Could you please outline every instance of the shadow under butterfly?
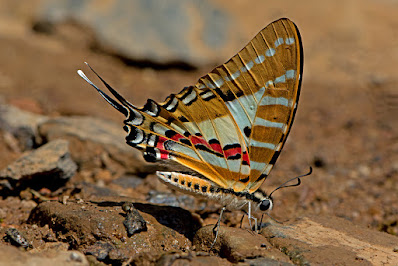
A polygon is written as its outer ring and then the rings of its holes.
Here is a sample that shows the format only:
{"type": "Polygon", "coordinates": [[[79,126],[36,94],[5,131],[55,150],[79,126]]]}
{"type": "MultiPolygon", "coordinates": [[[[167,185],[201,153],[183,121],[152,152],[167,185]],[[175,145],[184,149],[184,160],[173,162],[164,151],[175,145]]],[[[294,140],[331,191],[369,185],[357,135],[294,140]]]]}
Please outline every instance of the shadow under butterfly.
{"type": "Polygon", "coordinates": [[[244,48],[227,62],[221,65],[203,77],[193,86],[186,87],[179,93],[169,95],[163,103],[157,103],[150,98],[142,108],[137,107],[126,100],[108,84],[90,67],[115,98],[110,97],[90,81],[82,71],[78,69],[78,74],[97,90],[106,101],[126,116],[124,129],[127,133],[126,140],[127,144],[142,151],[147,161],[163,160],[176,163],[182,171],[156,173],[161,181],[183,192],[210,198],[223,205],[218,222],[214,227],[217,231],[212,246],[216,243],[223,210],[242,210],[248,215],[250,226],[253,219],[257,231],[257,218],[251,216],[253,212],[269,213],[273,206],[272,193],[281,188],[299,185],[301,176],[288,180],[268,195],[259,188],[268,176],[282,149],[291,128],[297,107],[301,85],[303,66],[303,48],[298,28],[290,19],[282,18],[270,24],[258,33],[244,48]],[[293,180],[298,180],[297,184],[286,185],[293,180]]]}

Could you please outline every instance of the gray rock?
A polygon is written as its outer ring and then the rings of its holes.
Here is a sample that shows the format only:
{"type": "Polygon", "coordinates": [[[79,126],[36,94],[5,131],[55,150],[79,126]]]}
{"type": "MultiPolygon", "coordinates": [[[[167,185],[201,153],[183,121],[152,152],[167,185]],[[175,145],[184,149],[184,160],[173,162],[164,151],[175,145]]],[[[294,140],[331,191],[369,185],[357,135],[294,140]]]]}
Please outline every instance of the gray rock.
{"type": "Polygon", "coordinates": [[[20,149],[23,150],[28,150],[33,148],[40,140],[38,137],[38,125],[42,123],[48,119],[48,117],[24,111],[10,105],[0,104],[0,129],[10,133],[18,140],[20,149]]]}
{"type": "Polygon", "coordinates": [[[48,120],[40,125],[39,132],[43,136],[48,140],[52,140],[68,136],[76,137],[83,140],[114,146],[119,150],[125,152],[129,152],[132,150],[129,146],[125,144],[125,133],[122,128],[122,126],[107,120],[84,116],[72,116],[70,117],[60,117],[48,120]]]}
{"type": "Polygon", "coordinates": [[[60,117],[49,120],[41,124],[39,130],[40,135],[47,140],[53,140],[61,138],[69,140],[72,157],[79,165],[81,169],[93,167],[102,167],[104,164],[110,171],[115,172],[120,169],[120,165],[127,169],[128,172],[139,172],[141,168],[148,165],[142,158],[141,152],[129,146],[125,143],[125,133],[122,128],[122,125],[98,118],[74,116],[72,117],[60,117]]]}
{"type": "Polygon", "coordinates": [[[12,186],[18,185],[29,180],[40,179],[41,182],[52,182],[60,179],[62,180],[66,180],[72,177],[75,173],[77,169],[77,165],[71,159],[68,147],[68,142],[64,140],[54,140],[33,151],[26,153],[21,157],[4,169],[0,171],[0,181],[8,180],[12,186]]]}
{"type": "Polygon", "coordinates": [[[115,180],[112,181],[112,183],[117,185],[123,188],[135,188],[143,183],[143,178],[138,177],[133,175],[124,175],[119,178],[115,180]]]}
{"type": "Polygon", "coordinates": [[[121,0],[112,2],[100,0],[71,1],[65,0],[53,1],[47,0],[42,2],[38,16],[38,21],[48,21],[52,23],[62,22],[69,19],[92,28],[97,36],[100,47],[104,48],[111,52],[132,60],[141,61],[148,61],[162,64],[173,63],[184,63],[195,66],[223,61],[234,52],[235,48],[242,45],[238,30],[234,21],[224,8],[208,0],[189,0],[185,1],[171,0],[167,1],[145,0],[137,0],[129,1],[121,0]]]}

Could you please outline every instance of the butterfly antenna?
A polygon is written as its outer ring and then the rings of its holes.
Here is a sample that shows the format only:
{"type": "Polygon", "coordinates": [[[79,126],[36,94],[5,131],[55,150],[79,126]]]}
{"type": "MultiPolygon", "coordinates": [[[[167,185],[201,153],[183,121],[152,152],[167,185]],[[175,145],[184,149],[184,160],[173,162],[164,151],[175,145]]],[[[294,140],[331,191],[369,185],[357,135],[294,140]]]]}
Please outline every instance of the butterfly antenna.
{"type": "Polygon", "coordinates": [[[300,178],[311,175],[312,173],[312,168],[310,165],[310,169],[308,173],[301,175],[297,177],[295,177],[285,182],[281,185],[275,189],[270,193],[269,197],[276,191],[282,188],[292,187],[299,186],[301,184],[301,180],[300,178]],[[292,181],[296,180],[297,178],[297,183],[292,185],[286,185],[292,181]]]}
{"type": "MultiPolygon", "coordinates": [[[[283,224],[283,222],[279,221],[275,218],[273,217],[268,213],[266,213],[272,220],[279,224],[283,224]]],[[[285,220],[286,223],[288,220],[285,220]]]]}
{"type": "Polygon", "coordinates": [[[90,80],[87,77],[83,72],[82,70],[78,70],[77,73],[87,82],[96,89],[101,96],[110,104],[116,109],[122,113],[126,116],[128,116],[129,112],[128,108],[136,108],[131,103],[126,100],[103,79],[86,61],[85,63],[90,69],[101,81],[106,87],[109,91],[119,102],[116,101],[100,89],[90,80]]]}

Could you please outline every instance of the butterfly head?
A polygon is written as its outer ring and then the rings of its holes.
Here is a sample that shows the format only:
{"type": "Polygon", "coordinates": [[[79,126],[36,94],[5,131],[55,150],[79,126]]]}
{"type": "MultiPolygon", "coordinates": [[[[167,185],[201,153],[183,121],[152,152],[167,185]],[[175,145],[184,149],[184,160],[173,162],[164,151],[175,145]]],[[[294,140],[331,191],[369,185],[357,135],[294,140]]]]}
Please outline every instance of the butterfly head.
{"type": "Polygon", "coordinates": [[[271,211],[273,207],[273,199],[268,195],[264,192],[262,190],[258,189],[255,193],[251,195],[253,203],[257,203],[253,206],[257,206],[256,210],[262,212],[260,213],[265,213],[271,211]]]}
{"type": "Polygon", "coordinates": [[[271,210],[272,210],[273,206],[273,202],[271,198],[266,198],[262,200],[258,205],[258,209],[262,212],[267,212],[271,210]]]}

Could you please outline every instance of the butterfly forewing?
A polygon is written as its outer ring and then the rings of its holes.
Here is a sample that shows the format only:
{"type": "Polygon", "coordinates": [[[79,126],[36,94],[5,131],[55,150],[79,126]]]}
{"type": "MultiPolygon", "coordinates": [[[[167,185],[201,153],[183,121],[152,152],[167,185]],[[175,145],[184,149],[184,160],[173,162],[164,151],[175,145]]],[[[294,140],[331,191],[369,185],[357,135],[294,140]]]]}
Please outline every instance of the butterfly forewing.
{"type": "MultiPolygon", "coordinates": [[[[230,113],[236,122],[243,137],[249,154],[250,162],[250,173],[244,188],[251,192],[256,191],[271,170],[285,141],[293,120],[295,110],[298,99],[302,69],[302,47],[298,31],[294,23],[287,19],[281,19],[270,24],[254,37],[252,41],[227,62],[199,80],[197,87],[212,89],[223,99],[230,113]]],[[[241,182],[237,181],[231,187],[239,191],[242,186],[241,182]]]]}

